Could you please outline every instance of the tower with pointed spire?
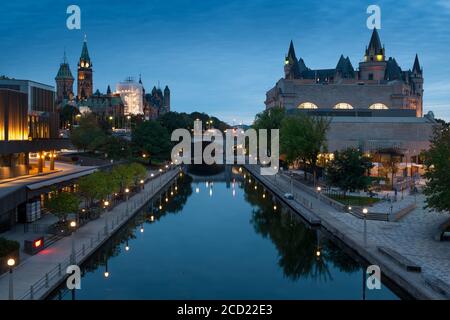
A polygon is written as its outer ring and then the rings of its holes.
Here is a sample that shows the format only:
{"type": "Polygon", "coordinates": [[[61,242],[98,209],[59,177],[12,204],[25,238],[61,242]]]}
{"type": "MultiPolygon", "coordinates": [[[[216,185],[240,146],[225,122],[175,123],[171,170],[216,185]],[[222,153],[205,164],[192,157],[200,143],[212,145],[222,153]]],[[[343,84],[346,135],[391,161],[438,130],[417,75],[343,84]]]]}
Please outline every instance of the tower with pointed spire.
{"type": "Polygon", "coordinates": [[[93,84],[92,63],[89,54],[87,46],[87,40],[85,35],[81,55],[79,59],[78,66],[77,91],[77,96],[79,100],[88,99],[93,93],[93,84]]]}
{"type": "Polygon", "coordinates": [[[412,94],[413,94],[418,97],[416,104],[416,110],[417,116],[421,116],[423,113],[423,91],[424,93],[423,86],[424,81],[423,76],[423,71],[420,65],[418,55],[416,54],[413,66],[413,68],[410,74],[410,81],[412,85],[412,94]]]}
{"type": "Polygon", "coordinates": [[[381,44],[380,38],[378,32],[376,28],[374,28],[372,34],[369,44],[366,48],[364,57],[364,61],[359,63],[360,75],[360,79],[370,81],[379,81],[384,80],[386,71],[387,64],[385,60],[385,48],[381,44]]]}
{"type": "Polygon", "coordinates": [[[65,100],[71,100],[73,97],[73,88],[74,78],[71,72],[70,67],[68,63],[65,50],[64,53],[63,61],[60,65],[58,72],[55,78],[56,84],[56,102],[59,103],[65,100]]]}
{"type": "Polygon", "coordinates": [[[423,117],[423,72],[417,56],[414,61],[412,70],[402,70],[394,57],[387,58],[385,49],[380,39],[379,32],[376,28],[371,31],[370,40],[364,51],[364,58],[359,64],[359,69],[354,68],[348,56],[341,55],[335,67],[327,69],[310,69],[302,58],[297,56],[294,46],[293,41],[290,41],[289,48],[284,60],[284,78],[280,79],[272,89],[267,92],[265,104],[267,108],[281,106],[287,109],[317,109],[326,112],[338,112],[342,114],[354,109],[367,110],[371,114],[385,114],[393,109],[393,114],[411,114],[419,117],[423,117]]]}
{"type": "Polygon", "coordinates": [[[288,53],[285,59],[285,64],[284,68],[285,76],[286,79],[295,79],[300,77],[300,73],[299,62],[297,59],[292,39],[289,48],[288,53]]]}

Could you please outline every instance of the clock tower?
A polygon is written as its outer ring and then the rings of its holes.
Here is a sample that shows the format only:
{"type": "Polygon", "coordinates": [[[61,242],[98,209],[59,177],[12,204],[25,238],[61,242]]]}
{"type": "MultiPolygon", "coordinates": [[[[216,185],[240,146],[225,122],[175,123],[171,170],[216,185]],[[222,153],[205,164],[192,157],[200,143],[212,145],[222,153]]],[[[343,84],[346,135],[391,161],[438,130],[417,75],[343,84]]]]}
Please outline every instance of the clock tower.
{"type": "Polygon", "coordinates": [[[85,99],[90,97],[93,93],[93,86],[92,65],[88,51],[87,44],[86,35],[83,43],[82,52],[78,63],[77,92],[77,96],[79,100],[85,99]]]}

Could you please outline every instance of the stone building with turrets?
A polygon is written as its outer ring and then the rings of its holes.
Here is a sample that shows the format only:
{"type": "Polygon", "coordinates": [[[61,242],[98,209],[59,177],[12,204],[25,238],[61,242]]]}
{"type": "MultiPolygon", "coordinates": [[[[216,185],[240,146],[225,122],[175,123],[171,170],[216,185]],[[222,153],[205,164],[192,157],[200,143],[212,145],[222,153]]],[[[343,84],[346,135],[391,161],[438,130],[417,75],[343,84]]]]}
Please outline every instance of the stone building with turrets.
{"type": "Polygon", "coordinates": [[[419,153],[429,147],[429,139],[435,124],[432,113],[423,116],[423,71],[417,53],[412,64],[412,69],[404,70],[399,66],[395,58],[386,56],[386,49],[381,43],[378,30],[374,28],[368,45],[365,49],[363,58],[356,70],[349,59],[341,55],[335,67],[328,69],[310,69],[303,59],[297,57],[292,40],[284,60],[284,77],[276,82],[274,87],[267,92],[265,102],[266,108],[283,107],[290,113],[306,113],[311,115],[328,117],[330,121],[330,128],[328,132],[328,150],[332,152],[348,147],[357,147],[369,153],[378,153],[386,149],[395,150],[405,156],[406,162],[417,161],[419,153]]]}

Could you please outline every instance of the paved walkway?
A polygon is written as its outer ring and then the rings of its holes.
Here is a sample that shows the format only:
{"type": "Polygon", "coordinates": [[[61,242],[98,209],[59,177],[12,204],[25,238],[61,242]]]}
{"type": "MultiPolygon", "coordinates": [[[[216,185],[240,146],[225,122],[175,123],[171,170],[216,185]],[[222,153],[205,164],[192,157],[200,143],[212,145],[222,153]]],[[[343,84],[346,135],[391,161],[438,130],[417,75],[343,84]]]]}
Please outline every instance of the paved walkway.
{"type": "MultiPolygon", "coordinates": [[[[14,269],[14,295],[15,299],[39,299],[54,288],[64,278],[66,267],[71,264],[70,259],[72,247],[72,239],[75,239],[76,260],[79,265],[93,252],[105,242],[109,239],[110,234],[119,228],[128,221],[131,216],[143,206],[148,200],[177,175],[179,171],[175,168],[166,172],[161,176],[156,176],[148,181],[145,185],[145,190],[136,194],[126,202],[122,202],[113,209],[99,218],[88,223],[79,229],[74,235],[64,238],[37,254],[27,259],[14,269]],[[30,297],[30,288],[33,287],[32,297],[30,297]],[[104,232],[107,224],[107,233],[104,232]]],[[[8,299],[9,289],[9,274],[7,273],[0,276],[0,300],[8,299]]]]}
{"type": "MultiPolygon", "coordinates": [[[[424,195],[417,196],[417,207],[410,213],[398,222],[367,221],[367,232],[366,245],[364,245],[364,221],[344,212],[340,212],[322,202],[313,196],[294,187],[294,195],[297,200],[285,200],[294,208],[303,202],[310,206],[323,226],[372,263],[377,264],[381,267],[382,272],[411,294],[418,298],[443,299],[447,298],[428,285],[431,279],[438,278],[450,287],[450,242],[443,242],[435,241],[434,237],[440,225],[450,219],[450,215],[433,212],[423,209],[424,203],[424,195]],[[407,272],[390,259],[380,253],[378,249],[379,246],[391,248],[422,267],[422,274],[407,272]]],[[[247,165],[248,169],[270,188],[280,195],[291,191],[290,179],[271,176],[259,176],[259,171],[247,165]]]]}

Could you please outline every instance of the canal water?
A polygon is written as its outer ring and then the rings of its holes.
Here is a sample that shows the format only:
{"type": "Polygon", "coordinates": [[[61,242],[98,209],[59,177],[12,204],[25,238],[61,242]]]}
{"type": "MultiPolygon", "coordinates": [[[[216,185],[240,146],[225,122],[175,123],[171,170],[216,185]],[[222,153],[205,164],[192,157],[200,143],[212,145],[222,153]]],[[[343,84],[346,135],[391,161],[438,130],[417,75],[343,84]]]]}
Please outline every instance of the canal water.
{"type": "Polygon", "coordinates": [[[365,272],[367,265],[350,250],[319,228],[313,229],[285,206],[244,170],[234,167],[212,176],[184,175],[146,205],[145,210],[139,213],[88,260],[82,266],[81,290],[70,291],[63,285],[50,295],[49,299],[400,299],[399,292],[382,277],[381,290],[365,290],[365,272]]]}

